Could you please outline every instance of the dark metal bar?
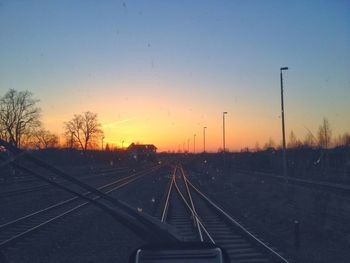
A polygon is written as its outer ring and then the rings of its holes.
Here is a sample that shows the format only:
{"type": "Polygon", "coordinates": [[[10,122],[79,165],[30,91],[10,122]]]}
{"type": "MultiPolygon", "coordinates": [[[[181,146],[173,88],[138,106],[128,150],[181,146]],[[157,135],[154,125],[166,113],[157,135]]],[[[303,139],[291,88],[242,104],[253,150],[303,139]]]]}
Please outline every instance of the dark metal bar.
{"type": "MultiPolygon", "coordinates": [[[[158,223],[152,218],[142,214],[126,204],[94,188],[67,174],[55,167],[50,165],[27,152],[22,157],[44,168],[80,187],[100,197],[100,198],[108,201],[115,206],[120,209],[120,214],[115,214],[111,208],[106,210],[106,212],[114,217],[119,221],[132,229],[133,227],[137,229],[141,228],[137,231],[148,240],[154,241],[155,240],[165,240],[169,242],[176,242],[179,240],[171,233],[169,233],[167,229],[162,229],[158,223]],[[126,218],[122,218],[124,214],[126,218]],[[146,233],[142,230],[143,227],[146,233]],[[139,223],[142,227],[138,226],[139,223]]],[[[29,173],[46,182],[54,185],[59,188],[69,192],[74,195],[89,201],[92,200],[68,188],[50,180],[43,176],[39,175],[15,162],[11,163],[19,169],[24,170],[29,173]]],[[[1,139],[0,140],[0,144],[13,153],[17,155],[23,153],[23,151],[8,143],[1,139]]],[[[107,206],[95,201],[90,202],[104,210],[107,206]]]]}
{"type": "MultiPolygon", "coordinates": [[[[135,219],[121,211],[118,211],[87,196],[70,189],[67,187],[38,174],[31,170],[16,163],[11,164],[16,168],[36,177],[41,180],[67,192],[73,195],[83,199],[93,204],[101,209],[105,212],[110,215],[117,220],[127,227],[133,232],[139,236],[143,239],[148,240],[152,240],[153,234],[149,231],[135,222],[134,223],[135,219]]],[[[4,160],[2,156],[0,156],[0,159],[4,160]]],[[[156,235],[153,238],[157,238],[156,235]]]]}

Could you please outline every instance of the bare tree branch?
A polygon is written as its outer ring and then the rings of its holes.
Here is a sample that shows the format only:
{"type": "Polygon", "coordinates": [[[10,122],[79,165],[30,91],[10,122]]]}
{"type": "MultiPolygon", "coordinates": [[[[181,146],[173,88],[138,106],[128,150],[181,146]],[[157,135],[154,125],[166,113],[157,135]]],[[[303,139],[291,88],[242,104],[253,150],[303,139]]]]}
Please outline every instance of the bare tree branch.
{"type": "Polygon", "coordinates": [[[58,136],[48,131],[48,130],[41,129],[37,131],[36,131],[34,135],[33,146],[39,149],[41,149],[54,148],[58,146],[58,136]]]}
{"type": "Polygon", "coordinates": [[[103,136],[103,132],[101,128],[101,124],[98,120],[97,114],[88,111],[78,115],[76,113],[73,118],[69,121],[65,123],[65,133],[66,139],[72,147],[78,145],[84,151],[95,146],[99,138],[103,136]]]}
{"type": "Polygon", "coordinates": [[[318,140],[319,146],[323,148],[327,148],[330,146],[332,134],[332,131],[330,127],[329,121],[325,118],[323,118],[323,122],[322,125],[319,126],[318,135],[318,140]]]}
{"type": "Polygon", "coordinates": [[[1,138],[17,147],[20,147],[24,137],[33,135],[33,133],[37,128],[41,126],[40,117],[40,108],[36,106],[38,100],[33,98],[33,94],[28,91],[17,91],[11,88],[4,96],[0,98],[0,138],[1,138]]]}

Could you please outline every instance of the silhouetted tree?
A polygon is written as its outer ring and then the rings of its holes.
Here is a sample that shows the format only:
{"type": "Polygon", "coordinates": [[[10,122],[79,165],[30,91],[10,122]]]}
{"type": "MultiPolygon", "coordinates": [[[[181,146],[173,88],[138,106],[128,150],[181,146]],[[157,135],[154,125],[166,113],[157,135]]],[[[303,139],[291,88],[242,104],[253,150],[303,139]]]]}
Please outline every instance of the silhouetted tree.
{"type": "Polygon", "coordinates": [[[350,134],[346,132],[345,134],[344,132],[343,139],[343,145],[349,147],[350,147],[350,134]]]}
{"type": "Polygon", "coordinates": [[[276,145],[273,139],[270,137],[268,141],[268,142],[265,143],[264,148],[265,149],[271,148],[275,148],[276,145]]]}
{"type": "Polygon", "coordinates": [[[110,151],[110,147],[108,143],[107,142],[105,149],[106,151],[110,151]]]}
{"type": "Polygon", "coordinates": [[[41,108],[37,107],[38,100],[33,98],[33,94],[28,91],[17,91],[11,88],[4,96],[0,98],[0,134],[1,138],[12,144],[17,147],[20,147],[24,137],[28,137],[32,136],[35,130],[41,125],[40,118],[40,109],[41,108]]]}
{"type": "Polygon", "coordinates": [[[318,143],[320,147],[324,148],[328,148],[330,145],[332,133],[329,122],[326,118],[323,118],[323,123],[319,126],[318,135],[318,143]]]}
{"type": "Polygon", "coordinates": [[[40,149],[53,148],[58,146],[58,136],[54,134],[49,132],[48,130],[40,129],[34,133],[34,141],[33,143],[35,147],[40,149]]]}
{"type": "Polygon", "coordinates": [[[292,130],[289,137],[288,148],[295,148],[300,146],[301,144],[302,143],[298,140],[293,131],[292,130]]]}
{"type": "Polygon", "coordinates": [[[256,142],[255,147],[255,151],[257,152],[261,150],[259,143],[260,142],[256,142]]]}
{"type": "Polygon", "coordinates": [[[306,134],[304,140],[303,145],[307,147],[310,147],[311,148],[316,146],[316,140],[312,133],[310,132],[306,134]]]}
{"type": "Polygon", "coordinates": [[[342,135],[338,135],[338,136],[334,141],[335,145],[338,146],[344,146],[349,147],[350,145],[350,134],[346,132],[342,135]]]}
{"type": "Polygon", "coordinates": [[[85,151],[89,148],[93,147],[97,142],[103,135],[103,132],[101,128],[101,124],[98,120],[97,114],[88,111],[81,114],[75,114],[73,118],[68,122],[65,123],[65,134],[67,141],[71,144],[71,148],[72,147],[77,144],[78,144],[81,149],[85,151]]]}

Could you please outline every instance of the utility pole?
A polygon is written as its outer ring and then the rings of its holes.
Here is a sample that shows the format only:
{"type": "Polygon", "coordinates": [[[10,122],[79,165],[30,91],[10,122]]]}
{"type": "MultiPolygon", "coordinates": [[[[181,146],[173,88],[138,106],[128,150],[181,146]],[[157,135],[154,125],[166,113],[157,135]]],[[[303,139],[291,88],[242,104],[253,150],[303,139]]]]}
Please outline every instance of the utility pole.
{"type": "Polygon", "coordinates": [[[196,134],[194,134],[193,148],[193,152],[195,155],[195,142],[196,134]]]}
{"type": "Polygon", "coordinates": [[[206,150],[206,145],[205,136],[206,128],[208,127],[203,127],[203,151],[205,154],[206,150]]]}
{"type": "Polygon", "coordinates": [[[223,153],[225,153],[225,148],[226,150],[225,145],[225,116],[227,113],[228,112],[223,112],[223,153]]]}
{"type": "Polygon", "coordinates": [[[287,168],[286,151],[286,147],[285,132],[285,128],[284,111],[284,107],[283,88],[283,76],[282,71],[287,70],[288,70],[288,67],[281,67],[280,70],[280,75],[281,93],[281,110],[282,128],[282,132],[283,148],[282,152],[283,164],[283,174],[286,180],[287,180],[287,168]]]}

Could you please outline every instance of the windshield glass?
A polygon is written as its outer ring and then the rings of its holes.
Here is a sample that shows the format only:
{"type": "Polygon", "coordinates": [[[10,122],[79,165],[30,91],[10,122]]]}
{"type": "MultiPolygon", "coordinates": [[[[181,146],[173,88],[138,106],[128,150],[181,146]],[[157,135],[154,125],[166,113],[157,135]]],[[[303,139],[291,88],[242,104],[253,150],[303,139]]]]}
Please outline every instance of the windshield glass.
{"type": "Polygon", "coordinates": [[[151,243],[193,242],[214,244],[221,247],[231,261],[298,262],[350,262],[350,228],[349,224],[350,166],[350,7],[349,1],[78,1],[0,1],[0,262],[127,262],[136,249],[151,243]]]}

